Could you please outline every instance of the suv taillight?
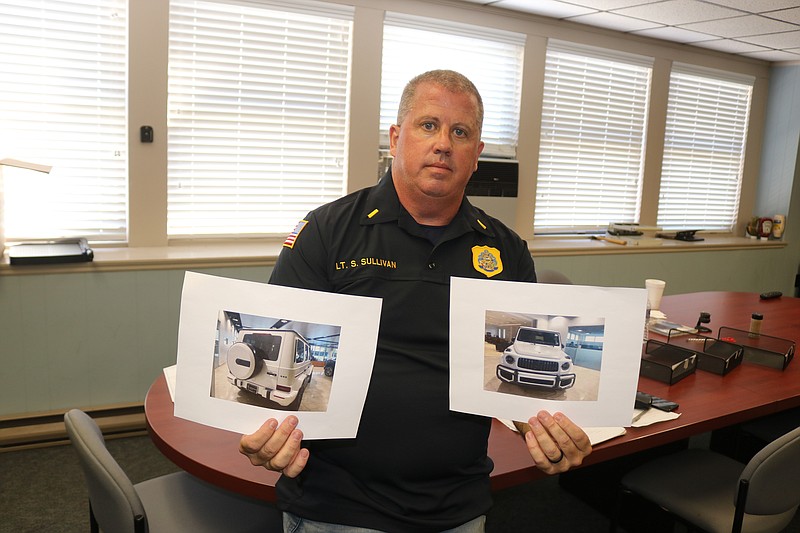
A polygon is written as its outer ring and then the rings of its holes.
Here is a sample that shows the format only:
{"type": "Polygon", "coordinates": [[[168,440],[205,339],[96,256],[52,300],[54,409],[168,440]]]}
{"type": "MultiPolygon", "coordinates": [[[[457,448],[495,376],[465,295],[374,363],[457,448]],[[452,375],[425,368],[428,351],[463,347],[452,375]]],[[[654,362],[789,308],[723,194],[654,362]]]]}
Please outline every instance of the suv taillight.
{"type": "Polygon", "coordinates": [[[291,387],[289,386],[282,385],[278,385],[277,384],[276,389],[283,392],[291,392],[291,387]]]}

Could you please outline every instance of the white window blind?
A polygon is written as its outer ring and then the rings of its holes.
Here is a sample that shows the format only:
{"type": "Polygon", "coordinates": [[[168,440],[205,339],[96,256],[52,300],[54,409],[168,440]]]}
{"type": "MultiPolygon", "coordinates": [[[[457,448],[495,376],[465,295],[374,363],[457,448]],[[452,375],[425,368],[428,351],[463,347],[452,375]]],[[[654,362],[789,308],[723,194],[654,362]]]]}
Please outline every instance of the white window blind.
{"type": "Polygon", "coordinates": [[[95,242],[124,241],[127,237],[126,69],[127,65],[127,0],[0,0],[0,158],[11,158],[53,166],[50,174],[2,166],[5,186],[5,234],[8,241],[85,237],[95,242]]]}
{"type": "Polygon", "coordinates": [[[480,91],[484,105],[484,120],[482,138],[486,146],[482,155],[515,158],[518,134],[524,35],[483,27],[465,25],[439,19],[434,20],[387,12],[384,25],[380,123],[381,146],[388,149],[388,129],[396,120],[401,93],[407,82],[418,74],[435,69],[455,70],[468,77],[480,91]]]}
{"type": "Polygon", "coordinates": [[[697,67],[675,64],[671,73],[658,216],[658,224],[666,229],[698,229],[732,231],[737,219],[744,156],[753,80],[701,70],[697,67]]]}
{"type": "Polygon", "coordinates": [[[537,233],[571,232],[604,228],[611,222],[638,222],[639,218],[644,146],[652,60],[627,54],[581,47],[564,43],[550,42],[547,51],[534,227],[537,233]]]}
{"type": "Polygon", "coordinates": [[[346,166],[348,74],[352,7],[301,1],[271,2],[171,0],[170,9],[169,92],[168,127],[168,237],[287,234],[309,210],[343,195],[346,166]]]}

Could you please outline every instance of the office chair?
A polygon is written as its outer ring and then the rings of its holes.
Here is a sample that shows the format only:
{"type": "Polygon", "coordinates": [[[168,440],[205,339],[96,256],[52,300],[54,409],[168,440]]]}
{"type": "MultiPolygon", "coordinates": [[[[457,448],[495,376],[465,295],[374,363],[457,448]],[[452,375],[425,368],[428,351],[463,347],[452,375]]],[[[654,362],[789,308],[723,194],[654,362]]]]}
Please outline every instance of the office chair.
{"type": "Polygon", "coordinates": [[[560,272],[555,270],[546,270],[537,271],[537,282],[541,283],[554,284],[564,284],[571,285],[572,282],[567,276],[560,272]]]}
{"type": "MultiPolygon", "coordinates": [[[[654,460],[636,468],[622,477],[620,498],[626,494],[633,493],[658,505],[676,518],[692,527],[711,533],[775,533],[784,529],[791,521],[800,502],[800,426],[768,444],[745,465],[724,455],[704,449],[688,449],[654,460]]],[[[618,500],[617,512],[612,520],[611,531],[615,532],[622,506],[618,500]]]]}
{"type": "Polygon", "coordinates": [[[269,504],[240,497],[205,483],[182,471],[158,477],[134,485],[107,449],[99,426],[84,412],[75,408],[64,415],[67,433],[78,455],[88,488],[91,532],[119,533],[240,532],[274,532],[283,530],[281,512],[269,504]]]}

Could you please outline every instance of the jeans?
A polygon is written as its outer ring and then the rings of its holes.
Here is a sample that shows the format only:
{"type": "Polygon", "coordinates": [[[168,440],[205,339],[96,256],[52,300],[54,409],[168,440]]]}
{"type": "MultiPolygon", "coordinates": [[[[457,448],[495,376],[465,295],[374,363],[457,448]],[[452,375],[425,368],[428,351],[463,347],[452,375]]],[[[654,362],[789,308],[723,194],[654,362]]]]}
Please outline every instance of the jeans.
{"type": "MultiPolygon", "coordinates": [[[[312,521],[298,517],[290,513],[284,512],[283,517],[284,533],[382,533],[381,531],[372,529],[353,526],[333,524],[312,521]]],[[[484,533],[485,529],[485,516],[480,516],[457,527],[440,532],[442,533],[484,533]]]]}

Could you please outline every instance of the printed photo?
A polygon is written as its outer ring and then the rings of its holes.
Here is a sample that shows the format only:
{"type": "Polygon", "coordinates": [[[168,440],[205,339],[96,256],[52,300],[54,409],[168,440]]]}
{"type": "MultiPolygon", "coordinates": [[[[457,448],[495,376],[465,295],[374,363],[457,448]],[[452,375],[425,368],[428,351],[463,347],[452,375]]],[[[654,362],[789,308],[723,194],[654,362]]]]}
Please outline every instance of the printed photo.
{"type": "Polygon", "coordinates": [[[326,411],[330,397],[341,328],[337,326],[310,323],[279,318],[257,316],[222,309],[219,313],[214,351],[214,374],[211,384],[211,397],[274,409],[292,411],[326,411]]]}
{"type": "Polygon", "coordinates": [[[564,284],[527,283],[485,279],[452,278],[450,316],[450,406],[452,410],[514,421],[526,421],[540,410],[561,411],[582,427],[623,427],[630,424],[639,375],[646,308],[646,289],[639,288],[587,286],[564,284]]]}
{"type": "Polygon", "coordinates": [[[174,389],[174,416],[238,433],[253,433],[270,417],[282,422],[290,415],[298,417],[305,440],[356,437],[373,366],[382,304],[380,299],[307,290],[186,271],[182,290],[174,389]]]}
{"type": "Polygon", "coordinates": [[[520,396],[552,400],[595,401],[598,397],[604,344],[605,322],[603,318],[536,314],[488,310],[485,313],[484,362],[484,390],[520,396]]]}

